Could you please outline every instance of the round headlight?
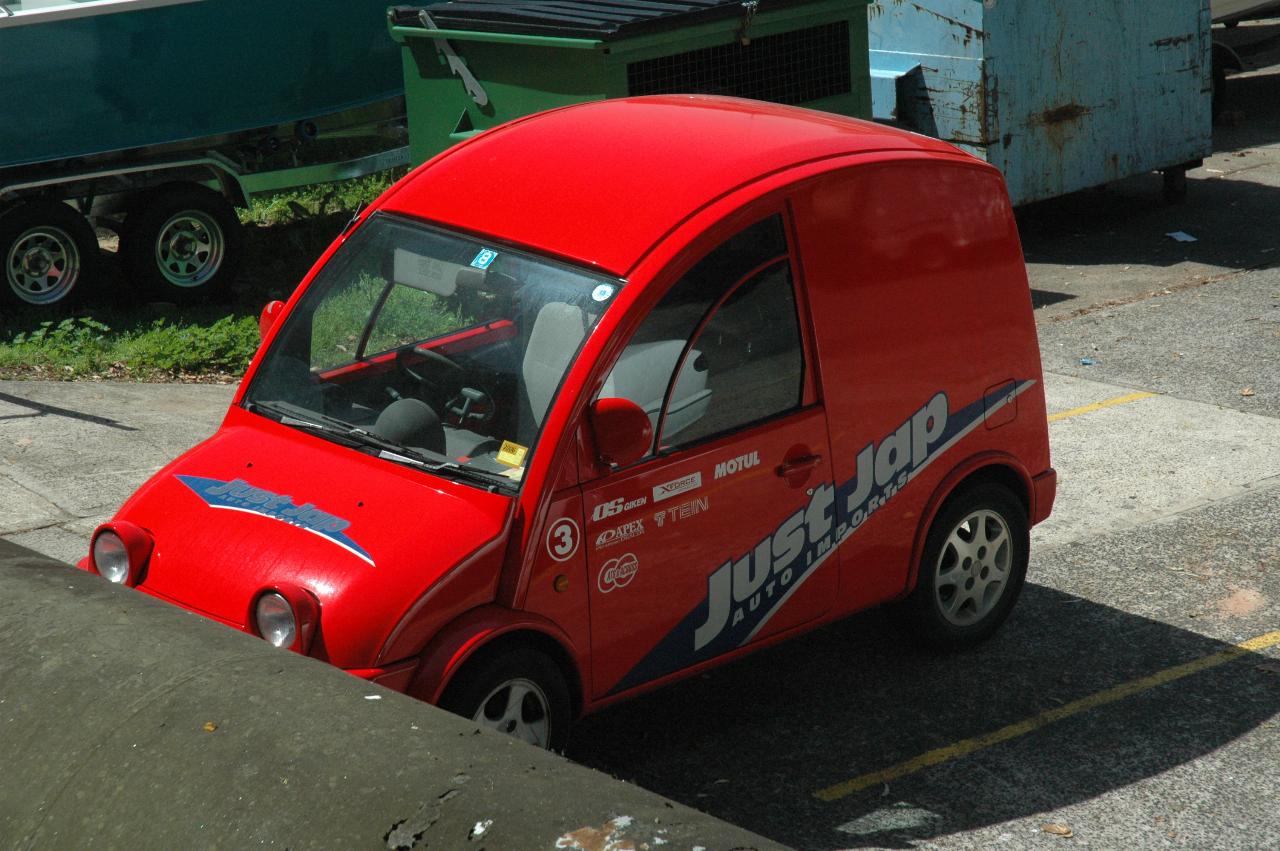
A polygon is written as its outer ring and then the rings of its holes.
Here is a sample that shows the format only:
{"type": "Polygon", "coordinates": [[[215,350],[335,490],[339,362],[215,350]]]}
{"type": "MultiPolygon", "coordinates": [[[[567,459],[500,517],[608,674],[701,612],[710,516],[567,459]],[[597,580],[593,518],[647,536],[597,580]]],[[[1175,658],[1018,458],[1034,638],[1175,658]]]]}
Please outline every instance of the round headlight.
{"type": "Polygon", "coordinates": [[[260,636],[276,647],[289,647],[293,645],[297,634],[296,619],[291,605],[284,596],[276,592],[268,592],[259,597],[255,607],[255,625],[260,636]]]}
{"type": "Polygon", "coordinates": [[[129,558],[124,542],[118,534],[108,529],[100,532],[94,540],[92,548],[92,558],[94,567],[101,576],[113,583],[124,584],[129,577],[129,558]]]}

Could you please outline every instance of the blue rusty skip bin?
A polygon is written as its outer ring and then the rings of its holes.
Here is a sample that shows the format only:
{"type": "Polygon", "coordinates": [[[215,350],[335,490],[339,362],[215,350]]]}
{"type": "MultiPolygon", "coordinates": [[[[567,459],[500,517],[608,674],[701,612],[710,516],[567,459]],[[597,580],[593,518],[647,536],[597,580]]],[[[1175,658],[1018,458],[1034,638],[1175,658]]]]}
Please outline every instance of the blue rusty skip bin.
{"type": "Polygon", "coordinates": [[[869,7],[869,36],[874,116],[956,144],[1002,169],[1015,205],[1048,198],[1145,172],[1164,171],[1166,196],[1177,199],[1185,189],[1185,172],[1212,151],[1210,0],[886,0],[878,0],[869,7]]]}

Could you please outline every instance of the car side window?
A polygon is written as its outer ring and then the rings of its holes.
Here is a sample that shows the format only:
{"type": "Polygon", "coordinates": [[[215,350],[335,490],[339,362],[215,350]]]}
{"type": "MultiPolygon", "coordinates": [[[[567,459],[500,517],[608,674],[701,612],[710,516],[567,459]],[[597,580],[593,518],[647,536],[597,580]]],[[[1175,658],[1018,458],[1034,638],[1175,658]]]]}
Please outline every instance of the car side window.
{"type": "Polygon", "coordinates": [[[660,445],[666,448],[693,443],[755,423],[799,407],[803,388],[803,354],[789,260],[784,255],[739,283],[716,308],[692,342],[686,365],[681,368],[661,423],[660,445]]]}
{"type": "Polygon", "coordinates": [[[737,233],[702,259],[670,289],[640,326],[608,376],[599,396],[628,398],[650,416],[658,446],[665,448],[699,441],[796,407],[800,402],[803,377],[803,358],[785,234],[781,216],[774,215],[737,233]]]}

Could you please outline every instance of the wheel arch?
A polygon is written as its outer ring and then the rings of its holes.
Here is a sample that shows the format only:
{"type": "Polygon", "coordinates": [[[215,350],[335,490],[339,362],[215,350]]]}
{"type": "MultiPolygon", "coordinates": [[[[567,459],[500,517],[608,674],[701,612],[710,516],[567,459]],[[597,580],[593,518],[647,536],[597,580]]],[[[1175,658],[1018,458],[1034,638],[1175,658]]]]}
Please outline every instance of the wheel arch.
{"type": "Polygon", "coordinates": [[[491,604],[466,613],[444,628],[421,652],[419,669],[407,691],[410,695],[436,705],[460,672],[472,665],[516,646],[529,647],[546,655],[560,670],[568,687],[574,718],[582,714],[586,701],[585,683],[581,674],[580,656],[567,637],[550,621],[491,604]]]}
{"type": "Polygon", "coordinates": [[[1032,478],[1023,465],[1012,455],[995,451],[976,454],[955,467],[937,486],[922,511],[913,541],[908,578],[901,595],[909,595],[915,588],[919,578],[920,562],[930,528],[949,498],[963,488],[980,483],[998,484],[1009,490],[1020,502],[1029,521],[1034,509],[1032,478]]]}

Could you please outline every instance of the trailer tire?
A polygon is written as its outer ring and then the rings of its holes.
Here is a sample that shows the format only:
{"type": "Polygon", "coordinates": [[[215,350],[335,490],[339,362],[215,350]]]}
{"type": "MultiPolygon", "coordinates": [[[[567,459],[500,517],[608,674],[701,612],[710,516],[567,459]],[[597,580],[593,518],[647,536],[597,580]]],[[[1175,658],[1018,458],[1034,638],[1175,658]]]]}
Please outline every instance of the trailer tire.
{"type": "Polygon", "coordinates": [[[125,221],[120,240],[120,257],[135,285],[147,296],[156,300],[183,304],[219,299],[225,295],[238,270],[243,254],[243,231],[232,205],[216,191],[192,183],[169,183],[145,193],[133,206],[125,221]]]}
{"type": "Polygon", "coordinates": [[[48,310],[64,310],[77,304],[97,282],[100,273],[99,250],[95,232],[85,217],[68,204],[58,201],[36,200],[21,203],[0,215],[0,261],[3,265],[3,274],[0,278],[0,301],[16,308],[34,308],[48,310]]]}

